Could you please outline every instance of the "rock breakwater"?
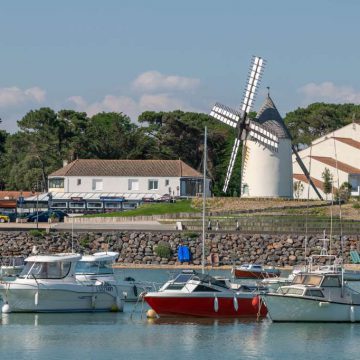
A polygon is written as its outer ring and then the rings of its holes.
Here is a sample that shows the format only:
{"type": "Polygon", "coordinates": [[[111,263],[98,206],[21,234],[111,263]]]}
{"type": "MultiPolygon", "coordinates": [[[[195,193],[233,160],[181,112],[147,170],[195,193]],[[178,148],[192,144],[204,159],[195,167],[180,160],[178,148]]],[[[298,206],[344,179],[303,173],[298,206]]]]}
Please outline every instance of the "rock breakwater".
{"type": "MultiPolygon", "coordinates": [[[[201,265],[201,235],[197,233],[176,233],[136,232],[128,231],[108,233],[110,232],[91,232],[71,234],[66,232],[34,235],[28,232],[4,232],[0,232],[0,256],[22,255],[26,256],[30,255],[35,245],[38,253],[48,253],[71,252],[72,248],[75,252],[88,253],[99,251],[110,250],[119,252],[118,264],[151,265],[174,265],[179,264],[177,258],[177,249],[180,244],[189,246],[191,254],[190,265],[201,265]],[[168,248],[167,257],[160,257],[158,247],[168,248]]],[[[278,266],[292,266],[304,262],[305,235],[252,235],[228,233],[208,233],[206,241],[206,255],[208,262],[212,261],[213,265],[228,265],[249,262],[278,266]]],[[[353,249],[358,249],[360,237],[357,235],[352,236],[334,237],[331,246],[331,252],[338,255],[341,251],[341,243],[343,243],[343,257],[346,263],[350,262],[349,251],[353,249]]],[[[308,236],[307,245],[307,255],[318,254],[323,244],[323,235],[308,236]]]]}

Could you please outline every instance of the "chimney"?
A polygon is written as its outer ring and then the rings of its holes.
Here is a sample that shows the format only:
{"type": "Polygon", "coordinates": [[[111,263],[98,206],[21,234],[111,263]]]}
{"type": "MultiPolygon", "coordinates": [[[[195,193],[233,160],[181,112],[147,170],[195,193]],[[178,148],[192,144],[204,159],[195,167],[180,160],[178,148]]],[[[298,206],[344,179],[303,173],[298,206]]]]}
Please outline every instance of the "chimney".
{"type": "Polygon", "coordinates": [[[63,167],[67,166],[68,164],[68,160],[64,159],[66,160],[63,160],[63,167]]]}

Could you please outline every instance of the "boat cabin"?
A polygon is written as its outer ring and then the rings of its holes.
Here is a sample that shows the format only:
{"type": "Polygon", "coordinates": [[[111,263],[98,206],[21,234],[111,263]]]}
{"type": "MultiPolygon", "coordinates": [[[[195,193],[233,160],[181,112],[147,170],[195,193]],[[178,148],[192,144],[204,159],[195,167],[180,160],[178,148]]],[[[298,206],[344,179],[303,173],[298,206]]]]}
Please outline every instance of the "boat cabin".
{"type": "Polygon", "coordinates": [[[120,254],[116,252],[99,252],[92,255],[84,255],[79,261],[76,265],[76,269],[75,271],[76,275],[107,275],[115,273],[112,266],[116,259],[120,254]]]}
{"type": "Polygon", "coordinates": [[[219,292],[225,289],[231,289],[231,285],[228,279],[220,278],[219,279],[206,274],[199,273],[195,271],[191,270],[184,270],[173,279],[164,284],[162,288],[158,291],[171,291],[198,292],[219,292]]]}
{"type": "Polygon", "coordinates": [[[43,255],[31,256],[25,259],[25,265],[19,277],[23,279],[30,279],[34,280],[41,279],[63,279],[69,277],[74,276],[75,266],[76,262],[82,257],[78,254],[55,254],[53,255],[43,255]]]}

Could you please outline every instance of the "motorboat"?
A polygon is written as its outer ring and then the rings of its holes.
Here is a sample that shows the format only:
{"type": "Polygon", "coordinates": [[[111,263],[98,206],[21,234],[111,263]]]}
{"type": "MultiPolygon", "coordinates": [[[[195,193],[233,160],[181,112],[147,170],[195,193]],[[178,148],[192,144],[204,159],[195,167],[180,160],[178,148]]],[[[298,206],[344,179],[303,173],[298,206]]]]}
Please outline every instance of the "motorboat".
{"type": "Polygon", "coordinates": [[[267,307],[269,316],[273,322],[356,322],[360,321],[360,293],[354,290],[345,283],[343,278],[342,273],[336,272],[321,273],[317,272],[310,272],[297,274],[292,283],[289,285],[279,287],[276,292],[269,292],[261,294],[261,297],[267,307]]]}
{"type": "Polygon", "coordinates": [[[0,277],[12,277],[16,276],[20,274],[24,267],[24,257],[22,256],[4,256],[0,258],[0,277]]]}
{"type": "Polygon", "coordinates": [[[259,264],[242,264],[244,265],[233,267],[232,272],[235,278],[242,279],[258,279],[271,278],[280,276],[280,270],[274,267],[264,267],[263,265],[259,264]]]}
{"type": "Polygon", "coordinates": [[[118,292],[124,295],[125,301],[137,301],[140,294],[153,288],[148,284],[135,281],[132,277],[125,277],[123,280],[117,279],[114,273],[113,265],[120,253],[116,252],[109,252],[98,252],[91,255],[83,255],[76,265],[75,274],[77,280],[84,284],[109,284],[116,287],[118,292]]]}
{"type": "Polygon", "coordinates": [[[77,280],[75,276],[75,271],[76,263],[80,260],[81,255],[72,253],[68,254],[38,255],[32,256],[25,259],[25,267],[18,277],[13,281],[2,281],[0,284],[0,294],[3,300],[2,312],[6,313],[13,312],[69,312],[102,311],[122,311],[123,307],[123,294],[118,291],[117,287],[110,284],[99,281],[98,283],[84,283],[77,280]]]}
{"type": "Polygon", "coordinates": [[[260,300],[257,294],[256,288],[241,286],[234,287],[228,279],[214,277],[191,270],[184,270],[173,279],[168,281],[156,292],[150,292],[145,294],[144,298],[147,303],[160,317],[167,316],[185,316],[208,317],[230,317],[234,318],[247,317],[261,317],[265,316],[267,312],[266,308],[260,300]]]}

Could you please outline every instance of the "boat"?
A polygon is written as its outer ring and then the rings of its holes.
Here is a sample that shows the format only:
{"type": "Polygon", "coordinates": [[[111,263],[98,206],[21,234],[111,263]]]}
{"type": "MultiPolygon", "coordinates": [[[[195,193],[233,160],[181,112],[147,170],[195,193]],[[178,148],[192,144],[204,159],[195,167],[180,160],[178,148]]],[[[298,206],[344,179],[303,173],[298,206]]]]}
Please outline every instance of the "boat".
{"type": "Polygon", "coordinates": [[[334,272],[322,273],[310,272],[296,275],[292,283],[289,285],[279,287],[276,292],[261,293],[261,297],[265,304],[268,310],[268,314],[272,321],[277,322],[360,322],[360,293],[354,290],[345,283],[343,279],[342,273],[334,272]]]}
{"type": "Polygon", "coordinates": [[[168,281],[156,292],[149,292],[144,295],[144,299],[156,314],[161,317],[166,316],[179,316],[186,317],[190,316],[203,317],[226,317],[230,318],[245,317],[258,317],[265,316],[267,312],[257,295],[257,290],[249,287],[233,286],[229,280],[224,278],[215,277],[205,274],[205,223],[206,185],[206,150],[207,146],[206,139],[207,129],[205,126],[204,147],[203,191],[202,232],[202,250],[201,273],[193,270],[184,270],[174,278],[168,281]]]}
{"type": "Polygon", "coordinates": [[[271,278],[280,276],[280,270],[275,268],[276,267],[265,267],[259,264],[242,264],[244,265],[233,267],[232,272],[235,278],[240,279],[258,279],[271,278]]]}
{"type": "Polygon", "coordinates": [[[124,300],[129,302],[132,301],[137,301],[140,294],[144,292],[152,289],[151,285],[144,283],[135,281],[132,277],[126,277],[122,280],[117,279],[114,273],[113,265],[120,253],[116,252],[109,252],[98,252],[91,255],[83,255],[76,265],[75,274],[77,280],[84,284],[109,284],[117,288],[117,292],[124,295],[124,300]]]}
{"type": "Polygon", "coordinates": [[[31,256],[25,259],[25,267],[18,277],[13,281],[4,281],[0,282],[0,294],[3,300],[3,305],[1,309],[3,313],[18,312],[74,312],[97,311],[122,311],[123,307],[123,296],[114,285],[101,282],[93,284],[85,284],[77,280],[75,276],[75,268],[76,264],[81,258],[80,254],[69,253],[71,254],[62,254],[40,255],[31,256]]]}
{"type": "Polygon", "coordinates": [[[150,292],[145,294],[144,298],[147,303],[160,317],[169,316],[183,316],[206,317],[221,318],[262,317],[266,316],[267,312],[266,308],[257,296],[258,292],[256,287],[241,285],[235,286],[227,279],[220,277],[215,277],[192,270],[184,270],[173,279],[168,281],[156,292],[150,292]]]}
{"type": "Polygon", "coordinates": [[[0,260],[0,277],[12,277],[16,276],[20,274],[24,267],[24,257],[22,256],[2,256],[0,260]]]}

